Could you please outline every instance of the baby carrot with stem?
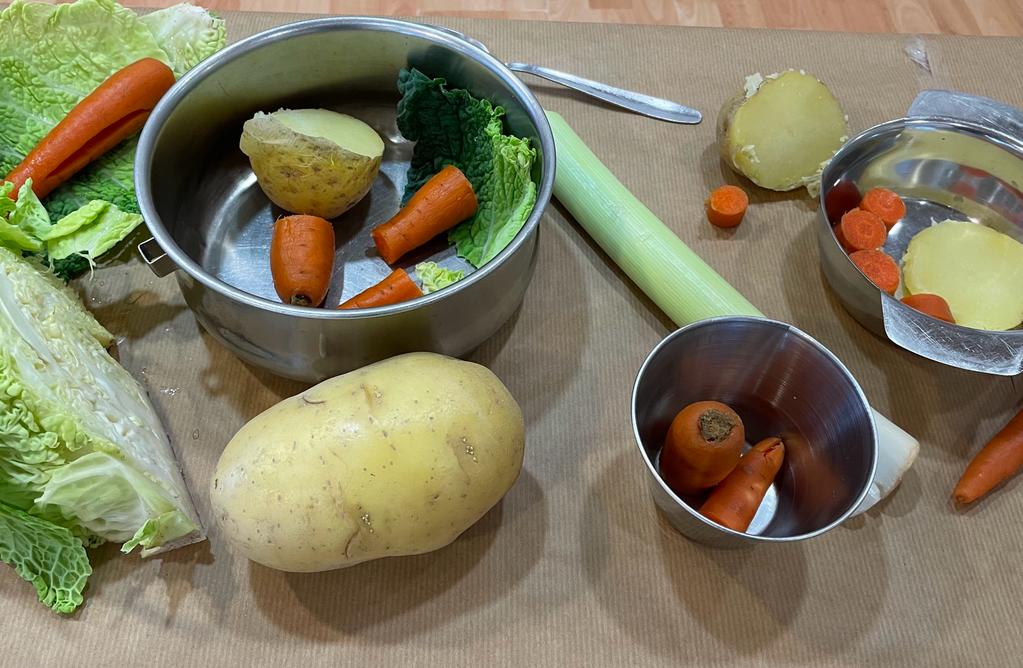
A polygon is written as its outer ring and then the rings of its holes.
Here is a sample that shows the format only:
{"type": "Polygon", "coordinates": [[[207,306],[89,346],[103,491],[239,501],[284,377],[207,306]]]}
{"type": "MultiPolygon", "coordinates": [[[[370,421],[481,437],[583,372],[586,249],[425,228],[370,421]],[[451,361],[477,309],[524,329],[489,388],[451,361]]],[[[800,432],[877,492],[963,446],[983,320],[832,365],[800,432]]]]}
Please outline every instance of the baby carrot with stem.
{"type": "Polygon", "coordinates": [[[738,226],[742,221],[749,204],[748,195],[739,187],[732,185],[722,185],[711,192],[705,203],[707,217],[710,223],[720,228],[730,228],[738,226]]]}
{"type": "Polygon", "coordinates": [[[399,303],[410,300],[423,295],[422,291],[415,283],[404,269],[399,268],[393,271],[384,279],[375,285],[361,292],[340,305],[338,309],[368,308],[399,303]]]}
{"type": "Polygon", "coordinates": [[[889,231],[905,215],[906,211],[905,203],[896,193],[886,188],[876,187],[868,191],[864,196],[859,207],[878,216],[889,231]]]}
{"type": "Polygon", "coordinates": [[[983,497],[998,485],[1014,476],[1023,466],[1023,410],[1020,410],[984,447],[969,464],[955,487],[953,496],[958,504],[969,504],[983,497]]]}
{"type": "Polygon", "coordinates": [[[5,178],[16,186],[9,195],[14,199],[25,180],[32,179],[32,189],[38,197],[42,198],[87,165],[142,128],[150,113],[162,96],[175,83],[174,74],[168,66],[154,58],[144,58],[116,72],[76,105],[33,149],[5,178]]]}
{"type": "Polygon", "coordinates": [[[448,165],[426,182],[400,211],[388,221],[373,229],[371,234],[381,258],[390,265],[405,254],[474,215],[478,207],[477,199],[470,182],[456,166],[448,165]]]}
{"type": "Polygon", "coordinates": [[[287,304],[316,307],[321,304],[327,293],[333,268],[335,245],[335,235],[331,223],[320,217],[309,215],[292,215],[278,220],[274,226],[270,252],[271,272],[275,288],[282,301],[287,304]]]}
{"type": "Polygon", "coordinates": [[[745,532],[752,521],[768,489],[779,471],[784,458],[784,443],[779,437],[771,437],[759,442],[741,458],[735,469],[713,490],[700,509],[700,513],[718,524],[737,531],[745,532]]]}

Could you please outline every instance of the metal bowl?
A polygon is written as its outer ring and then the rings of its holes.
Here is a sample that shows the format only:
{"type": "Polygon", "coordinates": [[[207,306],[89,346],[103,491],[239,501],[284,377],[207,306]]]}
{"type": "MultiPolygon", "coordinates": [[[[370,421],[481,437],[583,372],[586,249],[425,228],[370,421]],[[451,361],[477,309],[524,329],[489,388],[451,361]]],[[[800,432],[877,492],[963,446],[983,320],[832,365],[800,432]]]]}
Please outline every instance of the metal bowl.
{"type": "Polygon", "coordinates": [[[853,265],[835,237],[833,227],[845,212],[858,205],[860,194],[878,185],[896,191],[906,203],[907,214],[891,231],[882,249],[900,263],[911,238],[935,220],[956,219],[986,225],[1023,242],[1023,141],[980,124],[948,118],[911,118],[891,121],[872,128],[845,144],[823,172],[818,229],[818,242],[824,274],[841,302],[854,318],[870,330],[923,357],[963,369],[999,375],[1015,375],[1023,372],[1023,329],[1000,332],[971,329],[934,319],[900,303],[901,289],[894,298],[878,289],[853,265]]]}
{"type": "Polygon", "coordinates": [[[719,547],[737,547],[756,542],[798,541],[821,535],[849,517],[865,497],[875,474],[877,443],[871,408],[857,382],[837,358],[814,339],[790,325],[767,319],[744,317],[725,317],[701,321],[673,332],[655,347],[640,369],[633,391],[632,414],[635,439],[649,472],[655,503],[678,532],[700,542],[719,547]],[[742,418],[749,444],[771,436],[781,436],[787,448],[784,465],[746,533],[733,531],[708,520],[697,511],[704,497],[677,495],[659,475],[658,458],[672,419],[685,405],[702,400],[716,400],[731,406],[742,418]]]}
{"type": "Polygon", "coordinates": [[[155,108],[141,136],[134,170],[138,200],[154,239],[139,246],[144,258],[159,275],[174,271],[185,299],[204,329],[243,360],[285,377],[315,382],[395,354],[422,349],[460,357],[480,345],[507,320],[521,303],[535,264],[539,220],[550,198],[555,161],[553,140],[543,110],[529,90],[504,65],[485,52],[442,30],[403,21],[356,17],[334,17],[294,23],[260,33],[217,53],[180,79],[155,108]],[[473,272],[442,239],[401,261],[407,269],[426,259],[472,272],[444,290],[397,305],[346,312],[330,308],[382,279],[391,269],[376,255],[369,231],[397,211],[412,148],[395,127],[398,70],[412,66],[504,107],[507,131],[530,140],[539,153],[533,176],[538,185],[537,202],[523,229],[495,259],[473,272]],[[325,308],[317,309],[280,304],[268,269],[272,221],[281,214],[262,193],[238,144],[243,122],[256,112],[308,106],[323,107],[352,114],[373,126],[386,142],[381,171],[368,197],[336,220],[335,272],[325,308]]]}

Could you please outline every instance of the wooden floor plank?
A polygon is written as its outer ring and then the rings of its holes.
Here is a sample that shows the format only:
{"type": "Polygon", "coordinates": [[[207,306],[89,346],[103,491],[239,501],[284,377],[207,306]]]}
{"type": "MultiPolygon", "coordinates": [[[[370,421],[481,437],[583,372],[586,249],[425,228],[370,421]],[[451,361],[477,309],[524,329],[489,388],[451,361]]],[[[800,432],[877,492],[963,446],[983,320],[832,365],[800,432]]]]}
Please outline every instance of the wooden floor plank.
{"type": "MultiPolygon", "coordinates": [[[[740,28],[781,28],[809,30],[1023,36],[1023,0],[192,0],[215,10],[277,11],[328,14],[362,14],[392,16],[463,16],[518,19],[605,22],[740,28]]],[[[128,6],[159,7],[174,4],[180,0],[123,0],[128,6]]]]}

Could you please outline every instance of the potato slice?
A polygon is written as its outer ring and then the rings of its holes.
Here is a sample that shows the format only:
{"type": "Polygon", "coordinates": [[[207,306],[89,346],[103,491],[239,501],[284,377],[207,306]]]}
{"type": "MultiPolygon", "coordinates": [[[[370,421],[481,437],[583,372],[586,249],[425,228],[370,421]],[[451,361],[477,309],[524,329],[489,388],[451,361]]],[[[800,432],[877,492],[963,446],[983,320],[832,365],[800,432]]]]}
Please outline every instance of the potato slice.
{"type": "Polygon", "coordinates": [[[323,109],[304,109],[300,110],[281,110],[270,114],[258,113],[244,125],[239,147],[247,155],[260,186],[272,202],[289,212],[331,218],[336,217],[356,204],[367,194],[378,173],[384,148],[383,141],[370,126],[351,116],[323,109]]]}
{"type": "Polygon", "coordinates": [[[779,191],[789,191],[805,185],[813,195],[819,188],[819,176],[824,165],[848,139],[848,129],[846,116],[836,99],[824,84],[811,75],[801,71],[790,70],[764,77],[756,73],[747,78],[744,88],[723,105],[718,117],[717,140],[722,157],[728,165],[761,187],[779,191]]]}
{"type": "Polygon", "coordinates": [[[947,301],[957,324],[978,329],[1001,331],[1011,329],[1023,322],[1023,243],[988,227],[968,222],[948,220],[934,225],[920,232],[911,240],[903,260],[903,278],[906,289],[911,293],[931,293],[939,295],[947,301]]]}

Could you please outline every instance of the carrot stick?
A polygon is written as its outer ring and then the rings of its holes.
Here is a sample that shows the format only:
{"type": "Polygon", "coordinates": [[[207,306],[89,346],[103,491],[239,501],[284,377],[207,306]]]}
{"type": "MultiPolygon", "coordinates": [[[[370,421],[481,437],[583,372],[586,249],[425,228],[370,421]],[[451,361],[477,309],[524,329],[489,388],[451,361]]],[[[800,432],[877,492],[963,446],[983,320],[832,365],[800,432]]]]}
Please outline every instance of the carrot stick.
{"type": "Polygon", "coordinates": [[[940,320],[954,324],[955,321],[947,301],[939,295],[928,293],[920,293],[903,297],[901,301],[908,306],[925,314],[940,320]]]}
{"type": "Polygon", "coordinates": [[[1008,424],[991,439],[969,464],[955,488],[953,495],[958,504],[969,504],[983,497],[995,487],[1015,475],[1023,465],[1023,409],[1007,423],[1008,424]]]}
{"type": "Polygon", "coordinates": [[[372,236],[381,257],[389,264],[396,262],[400,257],[475,214],[479,204],[469,181],[457,167],[449,164],[426,182],[400,211],[388,221],[373,229],[372,236]]]}
{"type": "Polygon", "coordinates": [[[752,521],[767,491],[780,469],[784,456],[784,442],[779,437],[771,437],[760,442],[742,457],[737,467],[713,490],[700,509],[700,513],[718,524],[737,531],[745,532],[752,521]]]}
{"type": "Polygon", "coordinates": [[[900,280],[900,274],[898,266],[890,256],[880,250],[862,250],[851,253],[850,258],[860,271],[880,289],[893,295],[898,288],[900,280]]]}
{"type": "Polygon", "coordinates": [[[730,228],[738,226],[741,222],[748,207],[749,202],[747,194],[739,187],[732,185],[722,185],[711,192],[705,203],[707,217],[710,223],[720,228],[730,228]]]}
{"type": "Polygon", "coordinates": [[[327,293],[333,268],[335,245],[334,231],[331,223],[322,218],[310,215],[293,215],[280,219],[275,223],[271,243],[270,254],[271,272],[276,291],[284,303],[314,307],[321,304],[327,293]]]}
{"type": "Polygon", "coordinates": [[[154,106],[175,81],[172,70],[161,62],[152,58],[144,58],[116,72],[76,105],[66,117],[59,122],[5,178],[16,186],[9,195],[14,198],[27,179],[32,178],[32,189],[38,197],[42,198],[85,166],[142,128],[154,106]]]}
{"type": "Polygon", "coordinates": [[[861,250],[874,250],[880,248],[885,242],[887,235],[887,230],[881,219],[875,214],[859,209],[853,209],[842,216],[840,224],[842,237],[853,252],[861,250]]]}
{"type": "Polygon", "coordinates": [[[423,295],[419,287],[414,283],[404,269],[399,268],[393,271],[382,281],[361,292],[340,305],[339,309],[367,308],[400,303],[423,295]]]}
{"type": "Polygon", "coordinates": [[[678,494],[692,494],[711,487],[721,481],[738,463],[745,437],[744,426],[738,415],[727,405],[714,401],[700,401],[684,407],[672,421],[660,455],[659,466],[661,474],[668,486],[678,494]]]}
{"type": "Polygon", "coordinates": [[[905,216],[906,210],[905,203],[896,193],[886,188],[876,187],[868,191],[864,196],[860,204],[861,209],[875,214],[880,218],[889,231],[899,220],[905,216]]]}

